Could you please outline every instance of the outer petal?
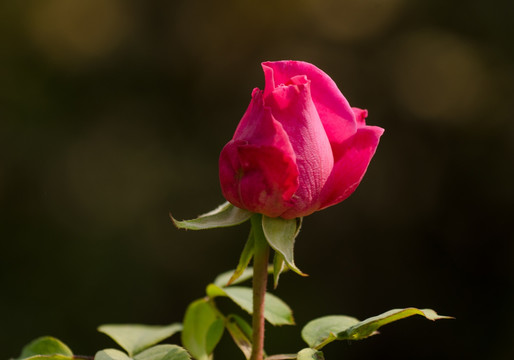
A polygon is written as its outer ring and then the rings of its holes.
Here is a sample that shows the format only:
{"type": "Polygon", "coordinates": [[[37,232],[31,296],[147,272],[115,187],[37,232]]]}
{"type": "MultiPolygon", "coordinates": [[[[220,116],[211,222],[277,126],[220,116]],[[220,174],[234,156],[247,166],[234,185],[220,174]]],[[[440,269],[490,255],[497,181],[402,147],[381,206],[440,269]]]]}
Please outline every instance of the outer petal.
{"type": "Polygon", "coordinates": [[[360,127],[366,126],[365,119],[366,119],[368,115],[368,111],[364,109],[361,109],[356,107],[352,107],[352,111],[354,112],[356,121],[357,122],[357,126],[360,127]]]}
{"type": "Polygon", "coordinates": [[[285,218],[293,218],[307,215],[317,210],[319,203],[319,195],[333,168],[334,160],[330,144],[318,114],[311,97],[310,82],[303,76],[299,76],[290,80],[291,85],[281,85],[272,90],[265,99],[265,105],[270,107],[274,118],[281,123],[289,138],[296,156],[296,163],[299,175],[299,184],[298,189],[292,198],[293,206],[281,216],[285,218]]]}
{"type": "MultiPolygon", "coordinates": [[[[330,143],[341,143],[355,133],[357,129],[354,113],[345,97],[342,94],[333,80],[325,73],[315,66],[309,63],[298,61],[280,61],[276,62],[266,62],[262,64],[265,73],[272,68],[273,88],[281,84],[287,84],[291,78],[300,75],[305,75],[311,82],[311,88],[312,98],[329,139],[330,143]]],[[[266,79],[266,86],[272,82],[266,79]]]]}
{"type": "Polygon", "coordinates": [[[334,152],[337,156],[333,171],[325,185],[320,198],[320,209],[334,205],[344,200],[352,194],[360,183],[375,152],[379,142],[379,139],[384,130],[382,128],[371,126],[365,126],[358,129],[356,134],[334,148],[334,152]]]}
{"type": "Polygon", "coordinates": [[[233,140],[228,143],[221,152],[219,166],[222,192],[226,199],[236,206],[273,217],[279,216],[291,206],[291,198],[298,187],[298,170],[296,166],[294,151],[286,133],[281,124],[272,117],[270,109],[264,108],[261,91],[254,90],[253,98],[235,133],[233,140]]]}

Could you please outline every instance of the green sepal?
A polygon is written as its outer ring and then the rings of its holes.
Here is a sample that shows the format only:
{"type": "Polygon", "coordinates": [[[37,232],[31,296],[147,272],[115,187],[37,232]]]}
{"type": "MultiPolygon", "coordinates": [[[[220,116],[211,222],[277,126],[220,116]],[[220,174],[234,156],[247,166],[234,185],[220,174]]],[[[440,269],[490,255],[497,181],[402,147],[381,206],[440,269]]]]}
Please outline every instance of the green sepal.
{"type": "Polygon", "coordinates": [[[187,309],[185,314],[182,333],[181,335],[182,343],[194,358],[198,360],[207,360],[211,359],[211,355],[215,347],[221,338],[224,329],[222,320],[214,307],[209,301],[209,299],[199,299],[190,304],[187,309]]]}
{"type": "Polygon", "coordinates": [[[276,289],[278,286],[280,276],[287,268],[285,263],[284,258],[280,253],[276,252],[275,252],[273,264],[273,270],[274,288],[276,289]]]}
{"type": "Polygon", "coordinates": [[[170,217],[175,226],[180,229],[195,230],[201,230],[224,227],[228,227],[238,225],[250,219],[253,213],[243,209],[238,208],[227,202],[226,202],[208,213],[203,214],[196,218],[191,220],[185,220],[181,221],[174,219],[170,212],[170,217]]]}
{"type": "MultiPolygon", "coordinates": [[[[253,231],[254,230],[250,229],[250,233],[247,242],[246,242],[240,257],[237,267],[227,283],[226,286],[230,285],[235,282],[238,278],[242,276],[245,270],[248,266],[254,254],[254,247],[255,239],[253,235],[253,231]]],[[[253,275],[253,270],[252,273],[253,275]]]]}
{"type": "Polygon", "coordinates": [[[98,331],[105,334],[115,341],[119,345],[131,356],[132,356],[154,345],[182,330],[182,324],[177,323],[164,326],[133,324],[108,324],[98,327],[98,331]]]}
{"type": "Polygon", "coordinates": [[[449,319],[453,317],[438,315],[434,310],[428,309],[407,308],[403,309],[394,309],[374,317],[372,317],[360,322],[353,318],[344,316],[328,316],[313,320],[306,325],[302,331],[302,338],[306,341],[308,345],[318,350],[334,340],[360,340],[376,334],[378,329],[382,326],[401,319],[415,315],[420,315],[430,320],[449,319]]]}
{"type": "Polygon", "coordinates": [[[244,319],[237,315],[231,314],[227,316],[225,325],[227,330],[231,336],[235,343],[243,353],[246,359],[250,359],[251,355],[252,347],[252,329],[250,325],[244,319]]]}
{"type": "MultiPolygon", "coordinates": [[[[206,293],[211,298],[219,296],[225,296],[231,299],[235,303],[250,314],[253,312],[253,293],[251,288],[234,286],[222,288],[214,284],[207,285],[206,293]]],[[[288,305],[275,295],[266,292],[264,316],[267,321],[273,325],[294,325],[294,319],[291,310],[288,305]]]]}
{"type": "Polygon", "coordinates": [[[73,353],[69,347],[57,338],[46,336],[37,338],[26,345],[22,349],[19,359],[26,359],[36,357],[40,358],[43,357],[47,359],[63,360],[73,358],[73,353]]]}
{"type": "Polygon", "coordinates": [[[324,356],[322,352],[314,349],[308,348],[299,351],[296,358],[298,360],[324,360],[324,356]]]}
{"type": "Polygon", "coordinates": [[[277,252],[281,255],[289,268],[301,276],[308,276],[304,273],[294,264],[294,247],[295,239],[299,232],[302,222],[302,218],[293,219],[273,218],[262,215],[262,231],[269,245],[277,252]]]}

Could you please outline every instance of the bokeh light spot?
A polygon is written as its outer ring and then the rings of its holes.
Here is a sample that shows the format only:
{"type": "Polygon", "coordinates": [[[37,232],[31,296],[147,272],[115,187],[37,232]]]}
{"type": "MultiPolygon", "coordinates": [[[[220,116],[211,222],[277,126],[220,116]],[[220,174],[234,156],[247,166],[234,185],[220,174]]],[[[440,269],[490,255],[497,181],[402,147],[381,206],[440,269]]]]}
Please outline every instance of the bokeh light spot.
{"type": "Polygon", "coordinates": [[[49,59],[59,64],[70,65],[87,62],[106,55],[118,46],[127,33],[130,27],[128,9],[125,2],[118,0],[90,0],[86,1],[74,0],[48,0],[35,4],[28,14],[28,33],[34,42],[49,59]]]}
{"type": "Polygon", "coordinates": [[[388,27],[397,17],[401,9],[404,2],[403,0],[390,0],[386,1],[382,0],[330,0],[326,1],[313,1],[311,4],[315,17],[317,21],[316,25],[325,36],[339,40],[350,41],[359,40],[373,37],[378,35],[388,27]]]}
{"type": "Polygon", "coordinates": [[[400,105],[419,118],[443,121],[450,120],[456,121],[468,119],[480,110],[484,102],[484,97],[488,96],[487,92],[486,69],[473,45],[455,36],[445,33],[428,30],[411,34],[401,39],[393,51],[390,66],[394,93],[400,105]]]}

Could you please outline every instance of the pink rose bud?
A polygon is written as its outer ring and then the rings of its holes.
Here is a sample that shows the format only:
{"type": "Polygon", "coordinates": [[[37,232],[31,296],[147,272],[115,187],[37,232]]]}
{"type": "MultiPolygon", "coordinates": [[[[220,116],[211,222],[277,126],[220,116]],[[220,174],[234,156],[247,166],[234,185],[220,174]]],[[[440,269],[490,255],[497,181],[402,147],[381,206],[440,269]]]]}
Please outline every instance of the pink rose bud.
{"type": "Polygon", "coordinates": [[[228,201],[237,207],[268,216],[289,219],[305,216],[343,201],[354,192],[361,180],[378,145],[383,128],[365,125],[366,110],[352,108],[330,77],[312,64],[296,61],[263,62],[265,81],[264,91],[257,88],[253,90],[251,103],[239,124],[232,139],[222,150],[219,162],[220,181],[223,194],[228,201]]]}

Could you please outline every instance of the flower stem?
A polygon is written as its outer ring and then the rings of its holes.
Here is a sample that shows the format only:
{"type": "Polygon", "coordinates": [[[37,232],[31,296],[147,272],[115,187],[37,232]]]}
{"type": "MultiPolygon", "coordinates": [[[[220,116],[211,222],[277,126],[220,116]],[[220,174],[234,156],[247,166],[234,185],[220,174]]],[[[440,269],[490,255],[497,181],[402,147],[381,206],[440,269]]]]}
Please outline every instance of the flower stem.
{"type": "Polygon", "coordinates": [[[254,248],[253,273],[253,316],[252,320],[253,334],[252,351],[250,360],[263,360],[263,354],[265,325],[264,310],[265,298],[268,274],[268,269],[269,247],[262,229],[262,215],[254,215],[251,219],[255,240],[254,248]]]}

